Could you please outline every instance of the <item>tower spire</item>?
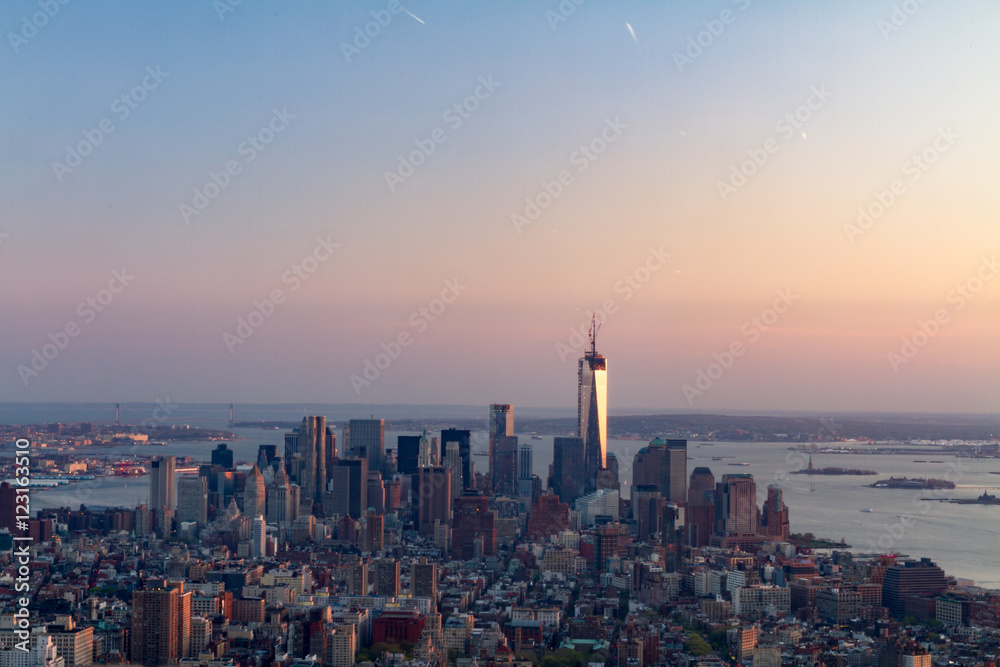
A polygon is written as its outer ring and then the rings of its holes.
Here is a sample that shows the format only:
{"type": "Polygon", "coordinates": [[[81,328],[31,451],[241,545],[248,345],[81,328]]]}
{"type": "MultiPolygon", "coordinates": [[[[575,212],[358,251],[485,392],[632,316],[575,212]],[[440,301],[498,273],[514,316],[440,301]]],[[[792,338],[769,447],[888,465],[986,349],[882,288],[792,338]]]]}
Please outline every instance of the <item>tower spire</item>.
{"type": "Polygon", "coordinates": [[[591,346],[591,351],[590,349],[591,356],[596,356],[596,336],[598,331],[600,327],[596,322],[596,312],[592,316],[592,321],[591,326],[589,330],[589,338],[591,346]]]}

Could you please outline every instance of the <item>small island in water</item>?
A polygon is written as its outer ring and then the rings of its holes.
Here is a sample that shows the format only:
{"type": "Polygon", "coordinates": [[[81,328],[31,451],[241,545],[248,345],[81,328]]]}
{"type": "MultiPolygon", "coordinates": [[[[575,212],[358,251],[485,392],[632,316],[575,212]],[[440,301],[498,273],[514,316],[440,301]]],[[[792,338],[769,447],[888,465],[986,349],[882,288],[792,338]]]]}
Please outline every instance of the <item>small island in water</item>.
{"type": "Polygon", "coordinates": [[[877,475],[877,471],[853,469],[848,469],[837,467],[832,467],[814,468],[812,460],[812,456],[810,455],[807,468],[796,471],[792,471],[791,474],[814,475],[877,475]]]}
{"type": "Polygon", "coordinates": [[[816,475],[876,475],[880,473],[870,470],[848,469],[836,467],[810,468],[791,472],[791,474],[816,475]]]}

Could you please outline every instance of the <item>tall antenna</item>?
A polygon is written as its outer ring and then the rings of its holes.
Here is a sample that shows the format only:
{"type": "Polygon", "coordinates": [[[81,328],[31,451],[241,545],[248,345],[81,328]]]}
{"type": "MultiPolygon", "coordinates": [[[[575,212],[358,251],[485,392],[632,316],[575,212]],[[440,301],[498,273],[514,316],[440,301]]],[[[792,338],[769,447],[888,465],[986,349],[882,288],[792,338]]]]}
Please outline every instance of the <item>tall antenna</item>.
{"type": "Polygon", "coordinates": [[[592,316],[592,323],[589,332],[589,338],[591,345],[591,355],[596,357],[596,336],[598,331],[600,327],[596,322],[596,312],[592,316]]]}

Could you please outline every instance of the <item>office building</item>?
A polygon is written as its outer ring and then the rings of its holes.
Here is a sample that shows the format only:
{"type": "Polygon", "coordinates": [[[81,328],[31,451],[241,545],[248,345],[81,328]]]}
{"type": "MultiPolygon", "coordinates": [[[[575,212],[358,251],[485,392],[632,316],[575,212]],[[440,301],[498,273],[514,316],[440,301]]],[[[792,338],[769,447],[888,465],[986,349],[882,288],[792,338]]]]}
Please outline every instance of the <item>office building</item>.
{"type": "Polygon", "coordinates": [[[517,451],[517,487],[516,492],[518,496],[523,496],[534,497],[534,485],[535,477],[533,473],[533,448],[531,443],[519,443],[517,451]]]}
{"type": "Polygon", "coordinates": [[[497,439],[501,437],[512,437],[514,434],[513,411],[512,405],[506,404],[491,404],[489,410],[489,446],[488,450],[489,460],[489,469],[491,478],[496,476],[493,472],[497,470],[496,453],[496,447],[497,439]]]}
{"type": "Polygon", "coordinates": [[[350,419],[347,429],[347,443],[349,447],[349,456],[368,459],[368,470],[383,472],[385,464],[385,447],[384,436],[385,428],[384,419],[350,419]]]}
{"type": "Polygon", "coordinates": [[[918,561],[911,559],[900,561],[886,569],[883,580],[882,597],[882,605],[889,609],[891,615],[896,618],[903,618],[905,614],[905,599],[909,596],[938,593],[946,589],[947,585],[944,571],[928,558],[922,558],[918,561]]]}
{"type": "Polygon", "coordinates": [[[633,488],[649,485],[655,485],[663,498],[670,502],[683,503],[687,502],[687,440],[664,440],[656,438],[636,453],[633,463],[633,488]]]}
{"type": "Polygon", "coordinates": [[[246,478],[243,497],[243,514],[252,517],[263,514],[266,510],[266,488],[263,475],[255,462],[246,478]]]}
{"type": "Polygon", "coordinates": [[[233,469],[234,465],[233,451],[225,444],[219,444],[211,453],[211,464],[214,466],[219,466],[224,470],[229,470],[233,469]]]}
{"type": "Polygon", "coordinates": [[[262,515],[258,514],[252,517],[251,524],[251,557],[256,559],[263,558],[266,554],[266,523],[262,515]]]}
{"type": "Polygon", "coordinates": [[[783,491],[775,485],[769,485],[767,499],[763,504],[761,518],[764,525],[763,534],[775,541],[787,541],[789,537],[789,511],[783,500],[783,491]]]}
{"type": "Polygon", "coordinates": [[[579,361],[578,376],[578,434],[584,444],[584,463],[586,478],[585,482],[587,490],[595,488],[597,471],[606,466],[607,440],[607,359],[596,351],[596,337],[597,329],[596,320],[592,320],[590,335],[590,348],[579,361]]]}
{"type": "Polygon", "coordinates": [[[196,522],[201,527],[205,527],[207,523],[208,495],[208,478],[201,476],[184,475],[178,479],[178,497],[176,518],[180,522],[196,522]]]}
{"type": "Polygon", "coordinates": [[[354,459],[338,459],[334,468],[334,475],[332,483],[333,492],[331,500],[333,513],[339,516],[350,516],[359,520],[367,508],[368,480],[368,461],[365,457],[354,459]]]}
{"type": "Polygon", "coordinates": [[[717,532],[728,535],[755,535],[757,531],[756,485],[751,474],[727,474],[722,476],[722,481],[717,484],[715,508],[717,532]]]}
{"type": "Polygon", "coordinates": [[[266,493],[266,517],[268,522],[279,526],[291,523],[297,515],[298,499],[293,503],[290,497],[289,480],[284,465],[278,465],[271,484],[266,493]]]}
{"type": "Polygon", "coordinates": [[[155,457],[150,463],[150,507],[157,511],[165,508],[171,512],[176,508],[175,483],[175,457],[171,456],[155,457]]]}
{"type": "Polygon", "coordinates": [[[579,437],[555,437],[554,441],[552,470],[549,482],[549,488],[558,495],[562,502],[572,505],[584,492],[585,464],[583,439],[579,437]]]}
{"type": "Polygon", "coordinates": [[[363,545],[362,550],[370,553],[374,555],[378,554],[384,549],[384,516],[373,508],[369,508],[365,514],[365,521],[363,535],[363,545]]]}
{"type": "Polygon", "coordinates": [[[494,438],[493,461],[491,471],[491,480],[494,495],[516,495],[517,479],[517,464],[518,442],[517,436],[498,435],[494,438]]]}
{"type": "Polygon", "coordinates": [[[420,474],[416,476],[417,484],[416,494],[417,502],[417,518],[418,530],[422,536],[435,538],[435,522],[445,525],[451,525],[452,513],[452,490],[451,469],[444,466],[434,466],[420,469],[420,474]]]}
{"type": "Polygon", "coordinates": [[[416,474],[419,469],[419,460],[421,436],[415,435],[401,435],[397,437],[397,469],[400,474],[416,474]]]}
{"type": "Polygon", "coordinates": [[[691,474],[690,479],[688,498],[688,504],[692,506],[699,505],[713,504],[716,484],[714,476],[709,467],[700,466],[695,468],[691,474]]]}
{"type": "Polygon", "coordinates": [[[303,418],[301,425],[292,434],[286,434],[285,443],[285,463],[292,481],[300,486],[302,511],[312,514],[315,504],[322,504],[324,494],[332,477],[331,469],[336,463],[336,438],[323,416],[308,416],[303,418]]]}
{"type": "MultiPolygon", "coordinates": [[[[459,455],[462,461],[462,474],[463,478],[460,488],[465,489],[475,488],[471,454],[471,431],[463,429],[444,429],[441,433],[439,460],[443,462],[449,443],[458,443],[459,455]]],[[[459,484],[459,480],[453,476],[452,485],[459,484]]]]}

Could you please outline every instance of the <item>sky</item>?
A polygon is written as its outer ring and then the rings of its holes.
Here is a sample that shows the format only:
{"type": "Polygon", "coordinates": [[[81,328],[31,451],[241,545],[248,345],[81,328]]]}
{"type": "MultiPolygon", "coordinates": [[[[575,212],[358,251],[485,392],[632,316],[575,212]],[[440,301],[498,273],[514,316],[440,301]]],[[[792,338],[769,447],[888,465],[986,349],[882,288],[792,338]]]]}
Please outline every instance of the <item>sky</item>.
{"type": "Polygon", "coordinates": [[[601,321],[596,348],[608,358],[609,410],[877,410],[994,413],[1000,403],[1000,284],[999,273],[1000,6],[991,2],[581,2],[455,3],[424,2],[278,2],[70,3],[17,1],[2,5],[0,61],[0,401],[89,401],[431,403],[565,407],[576,401],[576,369],[592,314],[601,321]]]}

